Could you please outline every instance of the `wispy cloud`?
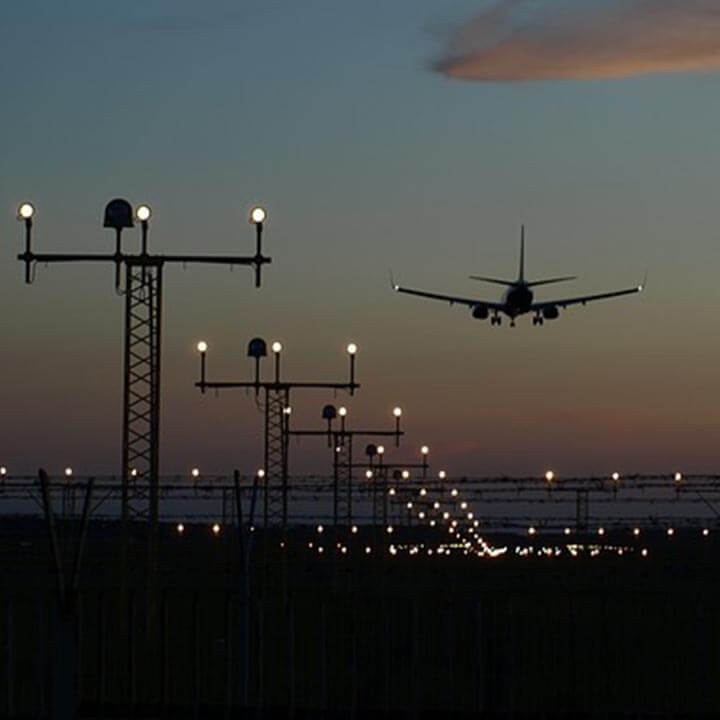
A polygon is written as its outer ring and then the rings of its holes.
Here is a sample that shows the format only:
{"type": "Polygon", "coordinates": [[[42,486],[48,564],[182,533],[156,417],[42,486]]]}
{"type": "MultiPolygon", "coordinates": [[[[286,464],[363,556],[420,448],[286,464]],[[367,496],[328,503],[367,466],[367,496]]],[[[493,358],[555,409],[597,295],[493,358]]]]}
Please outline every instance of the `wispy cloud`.
{"type": "Polygon", "coordinates": [[[720,0],[515,0],[498,0],[453,33],[441,58],[434,63],[434,69],[446,76],[480,82],[502,82],[623,77],[644,74],[720,69],[720,0]]]}

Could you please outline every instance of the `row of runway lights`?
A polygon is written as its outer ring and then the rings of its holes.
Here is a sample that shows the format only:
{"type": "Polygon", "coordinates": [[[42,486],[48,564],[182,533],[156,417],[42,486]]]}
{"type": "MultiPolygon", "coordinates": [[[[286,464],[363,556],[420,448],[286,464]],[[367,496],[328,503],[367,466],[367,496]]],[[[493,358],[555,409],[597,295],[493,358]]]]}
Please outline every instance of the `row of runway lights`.
{"type": "MultiPolygon", "coordinates": [[[[549,470],[545,473],[544,477],[547,483],[551,484],[558,479],[555,473],[549,470]]],[[[195,467],[190,470],[190,477],[195,480],[200,478],[202,474],[199,468],[195,467]]],[[[672,476],[674,482],[681,483],[684,479],[683,474],[679,472],[675,472],[672,476]]],[[[72,467],[68,466],[63,471],[64,477],[72,477],[74,472],[72,467]]],[[[6,466],[0,466],[0,477],[4,477],[8,476],[9,471],[6,466]]],[[[620,481],[621,477],[619,473],[615,472],[609,478],[615,483],[620,481]]],[[[437,473],[438,479],[443,480],[447,479],[447,475],[446,471],[442,470],[437,473]]],[[[420,449],[421,455],[426,456],[430,453],[428,446],[424,445],[420,449]]],[[[372,479],[375,475],[374,471],[367,469],[365,475],[367,479],[372,479]]],[[[406,480],[410,478],[410,471],[404,470],[401,474],[402,479],[406,480]]],[[[259,478],[265,478],[265,470],[261,468],[256,473],[259,478]]],[[[133,468],[130,472],[130,477],[138,477],[139,473],[137,469],[133,468]]],[[[383,446],[377,446],[377,453],[382,455],[385,450],[383,446]]],[[[393,410],[396,417],[401,413],[400,407],[393,410]]]]}
{"type": "MultiPolygon", "coordinates": [[[[458,520],[450,520],[450,513],[445,511],[442,516],[443,521],[450,521],[450,533],[454,532],[458,525],[458,520]]],[[[465,519],[473,522],[474,527],[478,528],[479,524],[472,512],[467,512],[465,519]]],[[[531,537],[539,532],[535,526],[530,526],[527,531],[531,537]]],[[[70,477],[74,474],[71,466],[64,469],[65,477],[70,477]]],[[[220,525],[216,523],[212,526],[212,530],[215,535],[220,534],[220,525]]],[[[668,537],[674,536],[676,530],[672,527],[667,527],[666,532],[668,537]]],[[[197,478],[201,475],[199,469],[195,468],[191,472],[192,478],[197,478]]],[[[554,480],[554,474],[549,470],[546,474],[546,480],[550,481],[554,480]]],[[[418,514],[418,520],[426,520],[426,513],[421,510],[418,514]]],[[[597,529],[598,536],[604,536],[606,531],[602,526],[597,529]]],[[[710,532],[709,528],[703,528],[701,534],[705,537],[709,536],[710,532]]],[[[465,511],[468,507],[468,502],[462,501],[459,508],[465,511]]],[[[177,530],[181,535],[184,531],[184,524],[178,523],[177,530]]],[[[394,497],[398,491],[393,487],[388,490],[389,495],[394,497]]],[[[0,476],[7,476],[7,468],[3,466],[0,470],[0,476]]],[[[422,497],[427,496],[427,490],[422,487],[418,493],[422,497]]],[[[640,528],[636,527],[632,531],[634,536],[639,536],[641,532],[640,528]]],[[[446,472],[441,470],[438,474],[439,479],[446,479],[446,472]]],[[[680,482],[682,478],[681,473],[675,473],[674,481],[680,482]]],[[[566,536],[572,534],[571,528],[565,527],[563,531],[566,536]]],[[[452,497],[457,497],[459,493],[454,487],[450,492],[452,497]]],[[[414,508],[413,501],[408,501],[405,506],[410,510],[414,508]]],[[[405,470],[402,474],[403,479],[409,479],[409,471],[405,470]]],[[[440,503],[436,500],[433,504],[433,509],[440,509],[440,503]]],[[[620,478],[618,473],[613,473],[612,479],[616,481],[620,478]]],[[[432,518],[428,523],[432,527],[436,526],[436,521],[432,518]]],[[[393,526],[389,525],[385,530],[389,533],[393,533],[393,526]]],[[[421,452],[427,455],[428,447],[422,446],[421,452]]],[[[263,470],[259,470],[257,475],[263,478],[265,474],[263,470]]],[[[372,478],[372,471],[368,470],[366,474],[368,479],[372,478]]],[[[323,532],[323,525],[318,525],[318,532],[323,532]]],[[[357,526],[352,526],[352,532],[357,533],[357,526]]],[[[130,475],[137,476],[137,471],[132,471],[130,475]]]]}
{"type": "MultiPolygon", "coordinates": [[[[466,556],[473,555],[480,557],[498,558],[508,554],[508,546],[493,547],[480,536],[477,540],[478,549],[471,541],[463,541],[450,546],[441,544],[434,549],[421,544],[403,546],[394,544],[390,544],[387,549],[388,554],[394,557],[403,551],[410,556],[418,556],[422,554],[429,556],[436,555],[451,556],[455,550],[466,556]]],[[[603,552],[621,556],[627,553],[634,553],[636,549],[629,547],[616,547],[612,546],[604,547],[597,545],[586,545],[571,544],[564,549],[572,556],[578,557],[586,552],[592,557],[597,557],[603,552]]],[[[536,553],[534,546],[525,547],[515,546],[515,555],[522,557],[560,557],[563,553],[563,548],[557,546],[553,547],[541,547],[536,553]]],[[[308,549],[314,551],[319,555],[325,555],[326,546],[310,540],[307,544],[308,549]]],[[[347,555],[349,551],[349,546],[338,541],[335,548],[343,555],[347,555]]],[[[373,551],[372,546],[366,544],[360,552],[365,555],[370,555],[373,551]]],[[[220,525],[216,523],[211,527],[214,535],[219,535],[221,530],[220,525]]],[[[642,548],[639,553],[644,558],[649,556],[648,548],[642,548]]],[[[184,534],[184,526],[181,522],[177,527],[179,533],[184,534]]],[[[286,543],[282,540],[279,545],[282,550],[286,547],[286,543]]]]}
{"type": "MultiPolygon", "coordinates": [[[[216,536],[220,535],[222,531],[222,525],[219,523],[215,523],[210,526],[211,533],[216,536]]],[[[184,523],[180,522],[175,527],[177,534],[184,535],[186,528],[184,523]]],[[[457,521],[453,520],[450,526],[451,531],[459,533],[457,521]]],[[[386,534],[390,535],[395,532],[395,528],[392,524],[385,527],[386,534]]],[[[673,537],[676,531],[672,526],[666,529],[667,537],[673,537]]],[[[700,533],[702,537],[709,537],[710,533],[709,528],[703,528],[700,533]]],[[[324,534],[325,529],[323,525],[318,525],[315,531],[320,535],[324,534]]],[[[528,535],[535,536],[538,531],[533,525],[528,530],[528,535]]],[[[360,531],[357,525],[352,525],[350,531],[352,534],[356,534],[360,531]]],[[[636,527],[632,531],[633,536],[639,537],[641,533],[640,528],[636,527]]],[[[606,530],[602,527],[597,529],[597,535],[602,536],[606,535],[606,530]]],[[[571,528],[566,527],[562,533],[569,537],[572,533],[571,528]]],[[[475,520],[472,527],[475,529],[479,527],[479,521],[475,520]]],[[[256,527],[251,526],[249,531],[254,532],[256,527]]]]}

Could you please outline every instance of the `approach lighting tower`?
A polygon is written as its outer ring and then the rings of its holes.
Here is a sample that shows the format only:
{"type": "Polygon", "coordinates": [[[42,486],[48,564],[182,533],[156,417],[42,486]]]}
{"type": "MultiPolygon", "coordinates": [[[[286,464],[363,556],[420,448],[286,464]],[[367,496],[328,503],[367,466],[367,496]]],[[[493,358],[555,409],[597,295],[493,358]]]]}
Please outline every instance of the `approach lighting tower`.
{"type": "Polygon", "coordinates": [[[291,389],[326,389],[347,391],[351,396],[360,386],[355,380],[355,364],[358,347],[353,341],[348,344],[346,350],[349,360],[349,379],[345,382],[323,382],[287,381],[281,378],[281,354],[284,348],[278,340],[272,343],[271,348],[274,358],[274,380],[261,380],[260,366],[262,358],[267,357],[267,344],[262,338],[254,338],[249,342],[247,355],[255,361],[254,381],[208,381],[206,377],[208,344],[204,341],[198,343],[197,348],[200,354],[200,380],[194,384],[204,393],[208,389],[222,390],[244,388],[254,388],[256,397],[262,389],[264,396],[264,465],[262,472],[264,501],[263,516],[264,526],[279,525],[283,528],[287,527],[288,511],[288,481],[290,420],[292,411],[291,389]]]}
{"type": "Polygon", "coordinates": [[[148,234],[151,209],[146,205],[139,205],[134,214],[130,203],[123,199],[114,199],[106,205],[103,226],[115,231],[115,248],[113,253],[35,253],[32,248],[32,230],[35,211],[31,203],[23,203],[18,210],[18,219],[25,224],[25,251],[17,256],[25,265],[25,280],[29,285],[33,281],[35,263],[95,262],[113,264],[116,290],[125,297],[124,389],[123,393],[122,460],[121,470],[123,519],[128,521],[133,515],[149,519],[153,528],[157,524],[159,509],[159,443],[161,363],[162,272],[166,263],[185,264],[192,263],[253,266],[255,273],[255,286],[260,288],[262,266],[272,260],[262,254],[262,235],[266,214],[262,207],[254,207],[250,214],[250,222],[256,226],[256,250],[253,256],[173,255],[148,253],[148,234]],[[134,218],[139,221],[141,230],[141,247],[139,253],[126,253],[122,247],[122,230],[134,227],[134,218]],[[122,283],[123,266],[125,271],[124,289],[122,283]]]}
{"type": "Polygon", "coordinates": [[[347,424],[347,410],[344,406],[336,409],[333,405],[325,405],[320,416],[328,424],[325,430],[288,430],[288,435],[297,437],[318,436],[325,436],[333,454],[333,524],[336,528],[343,524],[350,528],[353,523],[353,494],[354,490],[353,471],[359,465],[353,462],[353,440],[357,437],[393,437],[397,448],[404,433],[400,428],[402,411],[399,407],[393,408],[394,429],[350,429],[347,424]],[[339,428],[334,424],[339,416],[339,428]]]}

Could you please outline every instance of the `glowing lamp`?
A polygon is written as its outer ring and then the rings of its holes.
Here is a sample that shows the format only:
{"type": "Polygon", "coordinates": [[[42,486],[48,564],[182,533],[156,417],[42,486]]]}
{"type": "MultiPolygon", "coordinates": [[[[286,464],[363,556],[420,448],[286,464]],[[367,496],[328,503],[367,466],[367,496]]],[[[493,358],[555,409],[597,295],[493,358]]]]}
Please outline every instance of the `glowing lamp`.
{"type": "Polygon", "coordinates": [[[267,214],[264,208],[260,206],[256,206],[251,210],[250,215],[250,221],[253,223],[258,224],[262,223],[266,220],[267,214]]]}
{"type": "Polygon", "coordinates": [[[31,203],[25,202],[19,206],[18,211],[18,219],[23,220],[30,220],[33,216],[35,211],[34,207],[31,203]]]}

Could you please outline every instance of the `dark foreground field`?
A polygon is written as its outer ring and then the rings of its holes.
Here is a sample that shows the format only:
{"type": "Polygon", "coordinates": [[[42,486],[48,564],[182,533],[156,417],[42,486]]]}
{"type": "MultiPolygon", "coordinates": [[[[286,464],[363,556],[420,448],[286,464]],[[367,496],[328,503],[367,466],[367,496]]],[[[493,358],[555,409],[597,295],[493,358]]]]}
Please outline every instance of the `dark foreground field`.
{"type": "Polygon", "coordinates": [[[69,706],[85,717],[444,717],[678,717],[720,714],[720,591],[716,540],[688,531],[670,539],[661,534],[632,543],[627,536],[603,538],[604,552],[571,556],[560,538],[534,538],[534,549],[563,547],[560,557],[517,556],[515,546],[528,544],[527,538],[491,537],[494,546],[508,546],[508,555],[492,559],[462,555],[461,550],[428,556],[422,535],[395,537],[400,552],[390,555],[386,537],[372,528],[319,535],[312,529],[248,534],[243,541],[248,564],[244,567],[237,528],[222,528],[217,537],[204,525],[187,526],[181,536],[174,526],[161,527],[153,555],[143,528],[136,527],[127,541],[120,524],[91,523],[76,593],[72,592],[72,565],[77,526],[61,528],[66,585],[63,605],[58,604],[58,579],[42,521],[3,519],[0,540],[0,714],[5,717],[67,716],[69,706]],[[420,548],[411,554],[403,550],[406,543],[420,548]]]}

